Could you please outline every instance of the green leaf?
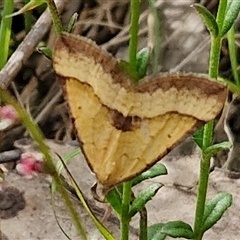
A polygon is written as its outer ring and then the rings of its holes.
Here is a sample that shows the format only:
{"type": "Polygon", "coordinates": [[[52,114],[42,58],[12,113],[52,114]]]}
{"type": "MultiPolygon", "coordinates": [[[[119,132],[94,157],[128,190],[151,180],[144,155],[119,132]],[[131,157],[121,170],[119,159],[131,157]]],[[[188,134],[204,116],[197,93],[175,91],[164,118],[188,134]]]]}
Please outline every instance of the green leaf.
{"type": "Polygon", "coordinates": [[[201,231],[201,233],[203,233],[207,231],[209,229],[219,220],[220,220],[224,212],[231,206],[232,202],[232,195],[228,193],[223,193],[225,192],[221,193],[220,193],[215,196],[209,201],[207,203],[205,207],[203,219],[203,225],[201,231]]]}
{"type": "Polygon", "coordinates": [[[51,60],[52,58],[52,49],[49,48],[45,46],[41,46],[37,48],[38,51],[46,57],[51,60]]]}
{"type": "Polygon", "coordinates": [[[194,133],[192,137],[194,141],[198,146],[201,150],[203,146],[203,138],[204,130],[204,126],[202,127],[194,133]]]}
{"type": "Polygon", "coordinates": [[[221,31],[220,29],[221,35],[222,36],[223,36],[227,33],[234,23],[234,22],[238,16],[240,9],[240,1],[238,0],[228,0],[227,3],[227,7],[223,24],[221,31]]]}
{"type": "Polygon", "coordinates": [[[136,60],[136,69],[139,75],[139,78],[143,78],[146,74],[147,69],[150,59],[150,52],[151,54],[149,47],[148,49],[147,47],[142,49],[137,53],[136,60]]]}
{"type": "Polygon", "coordinates": [[[6,16],[7,18],[9,17],[13,17],[24,13],[37,7],[45,3],[47,3],[47,0],[31,0],[30,2],[23,6],[23,8],[22,8],[18,11],[10,15],[6,16]]]}
{"type": "Polygon", "coordinates": [[[122,199],[121,194],[117,189],[116,187],[114,188],[106,195],[106,199],[108,202],[117,213],[120,217],[122,210],[122,199]]]}
{"type": "Polygon", "coordinates": [[[163,233],[161,233],[161,230],[164,224],[162,223],[156,223],[158,224],[154,224],[148,227],[147,232],[148,238],[146,239],[151,240],[163,240],[165,239],[167,235],[163,233]]]}
{"type": "Polygon", "coordinates": [[[134,186],[147,179],[150,179],[161,175],[165,175],[167,174],[167,170],[165,166],[163,164],[159,163],[156,164],[152,167],[146,171],[136,177],[132,180],[132,186],[134,186]]]}
{"type": "Polygon", "coordinates": [[[130,208],[129,213],[129,217],[132,217],[143,208],[148,201],[152,199],[153,195],[154,197],[158,191],[163,185],[160,183],[154,183],[147,188],[142,191],[134,200],[130,208]]]}
{"type": "Polygon", "coordinates": [[[78,14],[76,13],[74,13],[71,17],[67,27],[67,32],[70,33],[71,33],[75,24],[78,19],[78,14]]]}
{"type": "Polygon", "coordinates": [[[67,154],[62,158],[60,159],[62,160],[57,161],[56,165],[56,169],[59,174],[61,173],[64,167],[62,163],[62,161],[66,164],[73,158],[81,153],[81,149],[79,148],[77,148],[73,150],[67,154]]]}
{"type": "Polygon", "coordinates": [[[212,145],[206,148],[204,152],[205,154],[211,157],[217,153],[218,152],[225,149],[229,149],[232,145],[233,144],[227,141],[225,142],[223,142],[212,145]]]}
{"type": "Polygon", "coordinates": [[[180,237],[188,239],[192,239],[194,238],[194,234],[192,229],[190,225],[184,222],[180,221],[173,221],[165,224],[162,228],[161,232],[165,234],[174,238],[180,238],[180,237]]]}
{"type": "Polygon", "coordinates": [[[234,25],[228,30],[227,35],[228,48],[230,60],[232,73],[234,82],[239,88],[240,86],[240,78],[238,66],[238,55],[237,46],[235,42],[235,37],[236,33],[234,25]]]}
{"type": "Polygon", "coordinates": [[[192,4],[191,6],[195,8],[195,9],[199,14],[203,20],[206,26],[210,33],[214,38],[218,36],[219,32],[218,26],[216,21],[214,17],[210,11],[207,8],[200,4],[192,4]]]}

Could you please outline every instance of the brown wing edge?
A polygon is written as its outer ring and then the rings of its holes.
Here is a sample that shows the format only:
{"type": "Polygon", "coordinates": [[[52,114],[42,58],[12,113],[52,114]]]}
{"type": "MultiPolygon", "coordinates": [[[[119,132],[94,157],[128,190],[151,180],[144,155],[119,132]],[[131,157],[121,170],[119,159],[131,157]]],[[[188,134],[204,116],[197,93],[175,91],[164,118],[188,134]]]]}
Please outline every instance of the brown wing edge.
{"type": "MultiPolygon", "coordinates": [[[[70,54],[77,55],[80,53],[86,57],[93,58],[95,62],[99,64],[103,67],[104,71],[110,73],[114,82],[112,83],[119,83],[125,88],[135,88],[136,91],[141,92],[148,92],[153,93],[160,88],[165,91],[174,86],[179,90],[185,88],[192,90],[199,89],[202,95],[216,97],[220,102],[225,101],[226,96],[227,92],[226,86],[222,83],[213,79],[209,78],[206,74],[186,73],[176,73],[172,74],[168,73],[162,73],[145,77],[138,82],[140,83],[136,85],[131,81],[129,76],[118,67],[118,61],[109,53],[103,49],[90,39],[80,36],[76,36],[72,34],[66,33],[62,33],[56,41],[55,48],[54,52],[63,49],[67,50],[70,54]]],[[[55,62],[54,55],[53,56],[53,62],[55,62]]]]}

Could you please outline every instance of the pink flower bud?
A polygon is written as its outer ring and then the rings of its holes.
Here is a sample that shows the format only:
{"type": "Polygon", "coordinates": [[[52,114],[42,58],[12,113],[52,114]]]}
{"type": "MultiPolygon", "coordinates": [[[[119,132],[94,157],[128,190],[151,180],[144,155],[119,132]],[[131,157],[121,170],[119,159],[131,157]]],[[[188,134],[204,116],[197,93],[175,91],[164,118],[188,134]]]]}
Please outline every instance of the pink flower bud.
{"type": "Polygon", "coordinates": [[[17,113],[13,107],[14,106],[9,105],[5,105],[5,106],[0,107],[0,118],[3,119],[8,119],[14,122],[18,120],[19,118],[18,114],[17,113]]]}
{"type": "Polygon", "coordinates": [[[39,156],[35,156],[34,153],[23,153],[21,157],[20,162],[17,164],[16,169],[18,173],[26,177],[32,177],[35,173],[39,173],[43,172],[43,161],[36,159],[40,157],[39,156]]]}

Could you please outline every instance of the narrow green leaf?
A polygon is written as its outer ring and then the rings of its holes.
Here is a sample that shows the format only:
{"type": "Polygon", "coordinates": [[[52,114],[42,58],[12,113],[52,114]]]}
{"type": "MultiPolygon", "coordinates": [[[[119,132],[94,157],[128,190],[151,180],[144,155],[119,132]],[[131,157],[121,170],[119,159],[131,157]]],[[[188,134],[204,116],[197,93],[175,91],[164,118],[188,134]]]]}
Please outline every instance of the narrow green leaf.
{"type": "Polygon", "coordinates": [[[1,6],[1,17],[0,32],[0,70],[3,68],[7,61],[9,54],[11,54],[10,42],[11,38],[12,28],[12,20],[11,18],[7,19],[8,18],[4,17],[14,12],[14,0],[9,0],[7,1],[1,2],[1,5],[4,3],[3,8],[3,10],[1,6]]]}
{"type": "Polygon", "coordinates": [[[62,171],[64,167],[62,163],[63,160],[66,165],[72,158],[73,158],[81,153],[81,149],[79,148],[77,148],[73,150],[67,154],[62,158],[60,159],[62,160],[58,160],[56,164],[56,170],[59,175],[62,171]]]}
{"type": "Polygon", "coordinates": [[[139,78],[143,78],[146,74],[147,69],[150,59],[150,52],[151,54],[149,47],[148,49],[147,47],[142,49],[137,53],[136,60],[136,69],[139,75],[139,78]]]}
{"type": "Polygon", "coordinates": [[[174,238],[181,238],[192,239],[194,238],[194,234],[192,229],[190,225],[184,222],[180,221],[173,221],[165,224],[162,228],[161,232],[165,234],[174,238]]]}
{"type": "Polygon", "coordinates": [[[216,20],[218,26],[219,32],[220,35],[222,27],[224,22],[225,16],[227,9],[228,0],[222,0],[220,1],[219,2],[217,11],[216,20]]]}
{"type": "Polygon", "coordinates": [[[76,13],[74,13],[71,17],[67,27],[67,32],[70,33],[71,33],[76,22],[78,18],[78,14],[76,13]]]}
{"type": "Polygon", "coordinates": [[[163,233],[161,233],[161,230],[164,224],[162,223],[156,223],[158,224],[154,224],[148,227],[147,231],[148,237],[147,239],[150,240],[163,240],[165,239],[167,235],[163,233]]]}
{"type": "Polygon", "coordinates": [[[222,36],[223,36],[227,33],[234,23],[234,22],[238,16],[240,9],[240,1],[238,0],[228,0],[227,3],[227,7],[223,24],[221,31],[220,29],[221,35],[222,36]]]}
{"type": "Polygon", "coordinates": [[[227,85],[230,91],[232,91],[232,92],[237,94],[240,95],[240,86],[239,86],[235,83],[229,80],[221,78],[219,78],[217,79],[223,82],[227,83],[227,85]]]}
{"type": "Polygon", "coordinates": [[[238,66],[238,50],[237,46],[235,42],[235,39],[236,33],[234,25],[232,25],[232,26],[227,33],[227,38],[229,54],[231,64],[231,68],[234,81],[235,84],[239,87],[240,87],[240,78],[238,66]]]}
{"type": "Polygon", "coordinates": [[[204,152],[205,154],[211,157],[217,153],[218,152],[225,149],[229,149],[232,145],[232,143],[225,141],[227,142],[223,142],[212,145],[206,148],[204,152]]]}
{"type": "Polygon", "coordinates": [[[49,59],[51,60],[52,58],[52,49],[49,48],[45,46],[42,46],[37,48],[38,52],[39,52],[49,59]]]}
{"type": "Polygon", "coordinates": [[[203,221],[203,225],[201,231],[201,233],[203,233],[207,231],[209,229],[219,220],[220,220],[224,212],[231,206],[232,202],[232,195],[228,193],[223,193],[225,192],[221,193],[220,193],[215,196],[209,201],[207,203],[205,207],[203,221]]]}
{"type": "Polygon", "coordinates": [[[106,240],[114,240],[114,238],[108,230],[98,219],[94,214],[88,204],[83,193],[76,182],[66,165],[64,161],[60,158],[60,160],[67,174],[70,181],[71,185],[74,189],[76,193],[84,208],[87,212],[91,218],[93,222],[102,235],[104,236],[106,240]]]}
{"type": "Polygon", "coordinates": [[[146,203],[154,197],[158,191],[163,185],[160,183],[154,183],[147,188],[142,191],[134,200],[130,208],[129,212],[129,216],[132,217],[144,207],[146,203]]]}
{"type": "Polygon", "coordinates": [[[150,179],[161,175],[165,175],[167,174],[167,170],[165,166],[163,164],[159,163],[156,164],[152,167],[146,171],[136,177],[132,180],[132,185],[134,186],[147,179],[150,179]]]}
{"type": "Polygon", "coordinates": [[[111,206],[117,213],[120,217],[122,210],[122,198],[120,192],[116,189],[118,188],[114,188],[106,195],[106,199],[111,206]]]}
{"type": "Polygon", "coordinates": [[[218,26],[214,17],[210,11],[207,8],[200,4],[192,4],[191,6],[197,11],[203,20],[205,24],[211,35],[215,38],[218,36],[219,32],[218,26]]]}
{"type": "Polygon", "coordinates": [[[23,8],[22,8],[18,11],[14,13],[7,16],[6,16],[7,18],[16,16],[24,13],[37,7],[45,3],[47,3],[47,0],[31,0],[30,2],[23,6],[23,8]]]}

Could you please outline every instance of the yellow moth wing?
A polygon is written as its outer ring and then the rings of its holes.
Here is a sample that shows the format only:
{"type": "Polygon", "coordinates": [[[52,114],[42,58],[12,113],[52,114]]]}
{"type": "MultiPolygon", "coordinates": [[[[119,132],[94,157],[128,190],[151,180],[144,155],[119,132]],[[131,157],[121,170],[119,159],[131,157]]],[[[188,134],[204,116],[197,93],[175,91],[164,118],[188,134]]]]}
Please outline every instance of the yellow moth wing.
{"type": "Polygon", "coordinates": [[[64,33],[57,39],[53,57],[54,69],[63,81],[65,95],[68,102],[82,149],[92,170],[96,175],[99,181],[104,187],[109,188],[142,172],[151,166],[174,147],[178,143],[194,131],[201,124],[214,118],[222,109],[226,96],[226,88],[221,84],[202,75],[188,74],[179,74],[173,75],[167,74],[152,76],[142,79],[136,87],[127,75],[118,68],[117,60],[89,40],[64,33]]]}

